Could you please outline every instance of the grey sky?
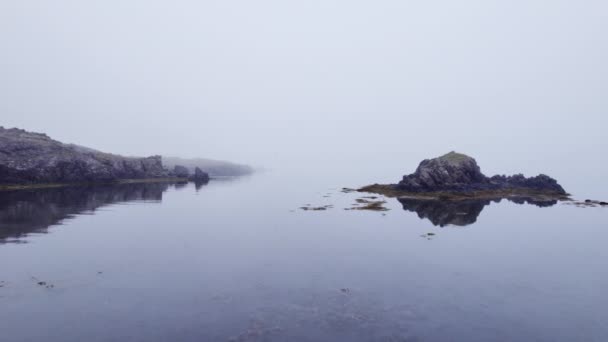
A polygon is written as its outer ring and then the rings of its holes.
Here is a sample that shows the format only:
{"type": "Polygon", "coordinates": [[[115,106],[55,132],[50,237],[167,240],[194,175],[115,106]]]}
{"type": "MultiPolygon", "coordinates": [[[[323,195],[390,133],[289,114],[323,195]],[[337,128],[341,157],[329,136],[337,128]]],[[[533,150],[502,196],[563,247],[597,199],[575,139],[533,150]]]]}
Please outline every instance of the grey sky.
{"type": "Polygon", "coordinates": [[[404,156],[403,166],[411,166],[410,161],[455,149],[481,158],[491,171],[516,171],[512,161],[519,160],[531,174],[549,167],[552,172],[566,157],[604,174],[608,168],[605,157],[608,99],[605,88],[608,77],[608,1],[527,1],[346,1],[244,1],[127,1],[56,1],[1,0],[0,5],[0,125],[44,132],[59,140],[130,155],[164,154],[221,158],[273,167],[301,165],[309,162],[355,164],[365,162],[380,164],[404,156]]]}

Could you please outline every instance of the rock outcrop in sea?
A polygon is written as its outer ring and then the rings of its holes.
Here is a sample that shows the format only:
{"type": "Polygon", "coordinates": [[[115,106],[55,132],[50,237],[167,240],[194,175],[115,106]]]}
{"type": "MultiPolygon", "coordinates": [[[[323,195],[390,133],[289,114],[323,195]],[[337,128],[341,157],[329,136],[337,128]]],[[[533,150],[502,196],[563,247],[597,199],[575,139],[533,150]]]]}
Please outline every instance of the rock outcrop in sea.
{"type": "Polygon", "coordinates": [[[494,196],[501,193],[532,194],[558,196],[564,197],[568,195],[555,179],[543,174],[533,177],[527,178],[520,174],[511,176],[497,175],[490,177],[484,175],[474,158],[455,152],[451,152],[440,157],[422,161],[414,173],[406,176],[397,184],[385,185],[376,184],[360,189],[362,191],[377,192],[395,196],[434,194],[445,196],[470,196],[479,195],[494,196]]]}

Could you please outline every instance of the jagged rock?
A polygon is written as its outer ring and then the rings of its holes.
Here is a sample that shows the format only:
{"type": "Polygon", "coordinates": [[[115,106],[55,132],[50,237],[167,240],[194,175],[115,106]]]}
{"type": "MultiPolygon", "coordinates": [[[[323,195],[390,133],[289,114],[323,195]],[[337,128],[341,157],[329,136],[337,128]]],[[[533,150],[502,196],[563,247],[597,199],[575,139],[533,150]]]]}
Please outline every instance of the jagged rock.
{"type": "Polygon", "coordinates": [[[173,174],[175,177],[182,178],[187,178],[190,176],[190,172],[189,169],[184,166],[178,165],[176,165],[173,170],[173,174]]]}
{"type": "Polygon", "coordinates": [[[52,139],[45,134],[28,132],[21,129],[8,129],[0,128],[0,184],[57,183],[111,181],[123,179],[165,178],[170,174],[163,168],[161,156],[154,156],[146,158],[135,158],[118,156],[75,145],[65,144],[52,139]]]}
{"type": "Polygon", "coordinates": [[[521,174],[517,174],[512,176],[496,175],[490,178],[490,183],[494,186],[501,188],[519,188],[536,190],[549,191],[561,194],[566,194],[565,190],[561,187],[555,179],[543,174],[533,177],[527,178],[521,174]]]}
{"type": "Polygon", "coordinates": [[[195,167],[194,175],[191,178],[192,181],[200,183],[205,183],[209,182],[210,178],[208,174],[200,169],[199,167],[195,167]]]}
{"type": "Polygon", "coordinates": [[[402,180],[398,185],[399,189],[406,191],[418,192],[423,191],[454,190],[463,190],[472,184],[478,184],[487,182],[487,177],[482,174],[479,167],[474,159],[466,155],[452,152],[438,158],[425,160],[421,162],[414,174],[404,176],[402,180]]]}
{"type": "Polygon", "coordinates": [[[460,195],[468,196],[475,195],[493,196],[499,193],[516,192],[520,194],[527,193],[560,196],[567,196],[565,190],[558,184],[556,180],[546,175],[540,175],[533,177],[527,178],[520,174],[511,176],[497,175],[489,178],[483,174],[474,158],[453,151],[440,157],[422,161],[414,173],[406,176],[397,184],[387,185],[373,185],[362,188],[358,191],[381,193],[390,196],[399,196],[405,194],[426,194],[431,193],[442,194],[449,197],[460,195]]]}

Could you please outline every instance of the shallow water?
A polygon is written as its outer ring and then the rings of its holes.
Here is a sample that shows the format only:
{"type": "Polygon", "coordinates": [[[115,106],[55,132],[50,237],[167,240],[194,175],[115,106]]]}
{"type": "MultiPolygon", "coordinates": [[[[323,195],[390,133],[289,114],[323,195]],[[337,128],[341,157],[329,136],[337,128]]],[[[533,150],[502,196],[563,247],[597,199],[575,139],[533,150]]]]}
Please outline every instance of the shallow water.
{"type": "Polygon", "coordinates": [[[193,184],[140,184],[36,190],[0,193],[0,325],[3,341],[449,341],[606,341],[608,334],[608,299],[607,242],[607,208],[579,208],[560,203],[542,206],[509,202],[471,203],[456,208],[426,203],[403,203],[387,198],[387,212],[348,210],[361,194],[340,192],[343,186],[358,186],[330,177],[318,183],[318,177],[295,178],[286,173],[271,172],[240,179],[213,181],[197,190],[193,184]],[[312,206],[334,205],[325,211],[303,211],[298,208],[308,204],[312,206]]]}

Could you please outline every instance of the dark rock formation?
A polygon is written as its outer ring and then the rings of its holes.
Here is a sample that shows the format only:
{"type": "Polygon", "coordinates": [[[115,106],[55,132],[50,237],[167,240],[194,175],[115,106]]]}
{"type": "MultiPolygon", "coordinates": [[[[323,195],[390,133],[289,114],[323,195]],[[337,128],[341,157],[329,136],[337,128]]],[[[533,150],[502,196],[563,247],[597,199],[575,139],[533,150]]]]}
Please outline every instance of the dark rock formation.
{"type": "Polygon", "coordinates": [[[176,165],[173,170],[173,173],[172,173],[175,177],[182,178],[187,178],[190,176],[190,172],[188,168],[185,167],[180,165],[176,165]]]}
{"type": "Polygon", "coordinates": [[[394,186],[395,190],[410,193],[447,192],[456,192],[460,193],[484,191],[524,190],[559,195],[567,195],[564,190],[555,179],[545,175],[527,178],[520,174],[512,176],[500,176],[487,177],[482,173],[474,158],[462,154],[451,152],[443,156],[433,159],[422,161],[414,173],[403,177],[401,181],[394,186]]]}
{"type": "Polygon", "coordinates": [[[479,184],[485,182],[487,179],[481,172],[479,167],[474,159],[465,155],[452,152],[441,157],[433,159],[428,159],[421,162],[414,174],[404,176],[402,181],[399,182],[398,187],[400,190],[416,192],[427,191],[450,190],[464,190],[464,187],[473,184],[479,184]]]}
{"type": "Polygon", "coordinates": [[[146,158],[137,158],[125,157],[101,152],[80,146],[61,143],[50,138],[46,134],[33,133],[18,129],[5,129],[0,126],[0,184],[62,183],[89,182],[104,182],[125,179],[135,179],[164,178],[169,176],[168,172],[163,166],[160,155],[146,158]]]}
{"type": "Polygon", "coordinates": [[[210,178],[208,174],[200,169],[199,167],[195,167],[194,175],[193,176],[192,175],[190,179],[196,183],[205,183],[209,182],[210,178]]]}
{"type": "MultiPolygon", "coordinates": [[[[434,199],[425,199],[401,197],[397,199],[402,205],[404,210],[417,213],[418,217],[422,219],[428,219],[433,225],[443,227],[448,225],[465,226],[475,223],[484,208],[492,203],[498,203],[502,201],[502,197],[483,199],[467,199],[455,201],[446,201],[434,199]]],[[[547,200],[541,200],[529,197],[509,197],[506,199],[518,204],[529,204],[541,207],[549,207],[557,204],[557,200],[545,199],[547,200]]]]}

